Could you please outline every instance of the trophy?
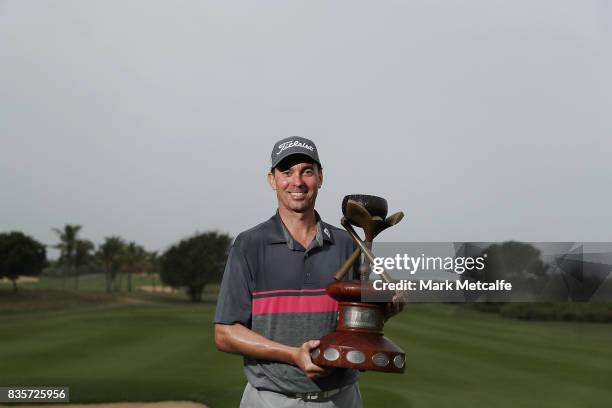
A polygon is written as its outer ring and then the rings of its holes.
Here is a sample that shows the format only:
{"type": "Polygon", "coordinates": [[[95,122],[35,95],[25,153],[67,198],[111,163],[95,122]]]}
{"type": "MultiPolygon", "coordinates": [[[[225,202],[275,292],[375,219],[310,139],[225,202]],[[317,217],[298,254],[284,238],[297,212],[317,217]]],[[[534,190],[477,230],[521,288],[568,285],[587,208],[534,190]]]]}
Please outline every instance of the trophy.
{"type": "MultiPolygon", "coordinates": [[[[326,289],[328,295],[338,301],[339,308],[336,330],[320,339],[320,345],[311,351],[311,359],[316,365],[396,373],[403,373],[405,364],[405,352],[383,335],[384,317],[384,303],[376,302],[361,302],[362,295],[368,295],[368,299],[389,295],[388,291],[384,293],[374,290],[369,278],[370,270],[369,264],[374,262],[374,256],[371,250],[373,239],[384,230],[400,222],[404,214],[399,212],[387,217],[387,203],[384,198],[368,195],[349,195],[344,197],[342,204],[343,217],[341,223],[354,240],[358,247],[336,272],[335,279],[326,289]],[[343,277],[354,264],[360,260],[362,253],[366,259],[359,268],[360,280],[342,281],[343,277]],[[364,229],[365,240],[360,239],[353,226],[364,229]]],[[[380,277],[387,282],[391,282],[390,277],[383,271],[380,277]]]]}

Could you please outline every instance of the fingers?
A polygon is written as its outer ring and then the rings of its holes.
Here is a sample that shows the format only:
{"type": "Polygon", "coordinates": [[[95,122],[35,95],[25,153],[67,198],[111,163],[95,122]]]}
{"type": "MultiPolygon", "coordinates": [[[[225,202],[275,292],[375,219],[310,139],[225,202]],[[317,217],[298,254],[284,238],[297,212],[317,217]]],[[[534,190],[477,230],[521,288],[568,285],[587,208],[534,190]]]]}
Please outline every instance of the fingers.
{"type": "MultiPolygon", "coordinates": [[[[303,371],[306,373],[307,377],[312,379],[324,376],[325,372],[325,369],[316,365],[310,361],[305,364],[303,371]]],[[[310,359],[310,356],[307,357],[310,359]]]]}
{"type": "Polygon", "coordinates": [[[407,302],[404,292],[398,292],[393,296],[391,301],[395,304],[399,303],[400,304],[406,303],[407,302]]]}
{"type": "Polygon", "coordinates": [[[403,310],[404,307],[403,298],[400,293],[393,297],[393,301],[385,304],[384,313],[384,320],[386,321],[391,317],[399,313],[403,310]],[[400,295],[398,299],[400,300],[396,302],[396,296],[400,295]]]}
{"type": "Polygon", "coordinates": [[[320,342],[319,340],[311,340],[304,343],[300,348],[300,354],[298,358],[298,366],[303,370],[307,377],[312,379],[317,378],[325,374],[325,369],[318,366],[313,363],[310,355],[310,351],[315,348],[319,346],[320,342]]]}
{"type": "Polygon", "coordinates": [[[319,340],[311,340],[306,342],[303,344],[303,348],[305,346],[307,350],[308,351],[309,351],[319,346],[320,342],[319,340]]]}
{"type": "Polygon", "coordinates": [[[306,366],[306,370],[307,374],[318,375],[320,375],[324,373],[325,371],[323,368],[318,366],[313,363],[310,363],[310,364],[306,366]]]}

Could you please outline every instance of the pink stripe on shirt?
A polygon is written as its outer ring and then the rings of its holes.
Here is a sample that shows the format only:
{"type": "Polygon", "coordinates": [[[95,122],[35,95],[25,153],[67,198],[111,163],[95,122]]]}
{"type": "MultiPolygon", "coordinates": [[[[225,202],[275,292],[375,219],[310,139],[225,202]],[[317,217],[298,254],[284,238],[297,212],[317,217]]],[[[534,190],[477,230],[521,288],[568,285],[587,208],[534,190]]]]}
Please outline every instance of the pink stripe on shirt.
{"type": "Polygon", "coordinates": [[[252,315],[287,313],[305,313],[328,312],[337,311],[338,307],[337,301],[327,295],[320,295],[318,296],[278,296],[258,298],[253,299],[252,310],[252,315]]]}

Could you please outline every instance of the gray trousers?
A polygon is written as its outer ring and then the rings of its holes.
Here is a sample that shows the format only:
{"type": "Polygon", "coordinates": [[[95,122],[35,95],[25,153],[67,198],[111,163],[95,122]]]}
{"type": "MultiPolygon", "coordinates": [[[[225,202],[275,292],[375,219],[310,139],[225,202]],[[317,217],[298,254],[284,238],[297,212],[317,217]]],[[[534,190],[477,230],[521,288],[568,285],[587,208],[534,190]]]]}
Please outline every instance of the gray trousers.
{"type": "Polygon", "coordinates": [[[352,385],[354,386],[348,387],[330,398],[318,401],[307,401],[296,398],[289,398],[283,394],[270,391],[258,390],[249,383],[247,383],[240,404],[240,408],[290,408],[297,407],[320,408],[363,408],[358,382],[352,385]]]}

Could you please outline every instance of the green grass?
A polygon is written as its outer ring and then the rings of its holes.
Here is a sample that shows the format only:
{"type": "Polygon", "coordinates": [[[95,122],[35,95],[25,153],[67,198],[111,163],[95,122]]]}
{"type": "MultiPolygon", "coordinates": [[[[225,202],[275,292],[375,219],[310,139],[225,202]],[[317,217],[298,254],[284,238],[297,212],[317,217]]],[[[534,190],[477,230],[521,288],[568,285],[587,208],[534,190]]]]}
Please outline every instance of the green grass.
{"type": "Polygon", "coordinates": [[[406,313],[390,321],[385,334],[405,349],[407,356],[407,373],[399,376],[368,373],[362,382],[362,389],[367,406],[384,406],[393,401],[401,406],[424,407],[528,407],[609,407],[612,400],[612,326],[601,324],[517,321],[480,313],[454,306],[439,305],[413,305],[406,313]]]}
{"type": "MultiPolygon", "coordinates": [[[[34,289],[56,289],[75,290],[77,285],[75,277],[69,277],[64,280],[63,278],[54,276],[39,276],[39,282],[20,283],[17,288],[34,289]]],[[[104,274],[89,274],[80,276],[78,282],[78,291],[101,292],[105,292],[106,288],[105,278],[104,274]]],[[[140,286],[153,286],[160,287],[160,281],[158,277],[137,274],[133,274],[132,279],[132,284],[134,292],[140,286]]],[[[120,275],[121,285],[123,291],[127,290],[127,275],[120,275]]],[[[1,283],[0,288],[5,289],[12,289],[12,283],[1,283]]]]}
{"type": "MultiPolygon", "coordinates": [[[[217,352],[214,347],[212,324],[214,305],[212,299],[201,305],[190,304],[175,297],[155,297],[145,294],[111,296],[95,293],[75,293],[27,290],[15,297],[5,288],[0,293],[0,385],[69,385],[73,402],[185,400],[200,401],[212,407],[237,407],[245,383],[240,357],[217,352]],[[59,308],[48,307],[64,297],[71,300],[59,308]],[[43,301],[39,293],[48,293],[43,301]]],[[[451,305],[410,305],[409,309],[388,323],[385,333],[407,352],[407,369],[404,375],[363,373],[360,383],[366,407],[608,407],[612,398],[612,326],[604,324],[558,322],[539,322],[512,320],[451,305]]]]}
{"type": "Polygon", "coordinates": [[[240,358],[215,352],[212,334],[213,304],[192,305],[186,302],[157,304],[122,304],[111,300],[58,310],[29,310],[25,312],[0,313],[0,385],[70,385],[72,402],[187,400],[199,401],[215,406],[222,406],[240,393],[243,387],[240,358]]]}

